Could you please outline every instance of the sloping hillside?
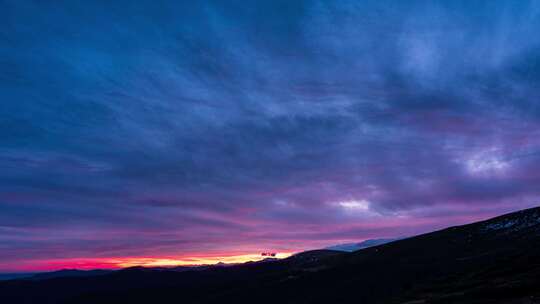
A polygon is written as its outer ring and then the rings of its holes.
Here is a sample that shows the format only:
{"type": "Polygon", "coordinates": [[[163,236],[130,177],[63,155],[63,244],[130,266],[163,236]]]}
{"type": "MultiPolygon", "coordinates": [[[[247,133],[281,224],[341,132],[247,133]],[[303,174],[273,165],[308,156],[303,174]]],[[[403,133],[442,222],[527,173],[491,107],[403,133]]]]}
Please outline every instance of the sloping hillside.
{"type": "Polygon", "coordinates": [[[534,208],[468,225],[450,228],[350,253],[322,250],[302,253],[284,260],[180,272],[162,270],[154,271],[132,269],[101,276],[74,278],[58,278],[40,281],[12,281],[0,283],[0,301],[4,303],[225,303],[539,303],[540,289],[540,208],[534,208]]]}

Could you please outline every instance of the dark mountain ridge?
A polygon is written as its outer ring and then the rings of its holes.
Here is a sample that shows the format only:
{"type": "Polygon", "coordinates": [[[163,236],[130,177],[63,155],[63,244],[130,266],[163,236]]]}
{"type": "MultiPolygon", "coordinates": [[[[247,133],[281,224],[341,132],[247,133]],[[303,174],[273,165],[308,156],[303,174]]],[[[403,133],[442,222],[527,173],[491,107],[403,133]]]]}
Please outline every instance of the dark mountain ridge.
{"type": "Polygon", "coordinates": [[[14,281],[0,282],[0,303],[166,303],[170,302],[193,303],[444,303],[540,303],[540,208],[534,208],[505,215],[488,220],[467,225],[454,227],[349,253],[326,250],[320,250],[301,253],[283,260],[178,272],[167,270],[152,271],[136,269],[89,277],[56,278],[38,281],[14,281]]]}

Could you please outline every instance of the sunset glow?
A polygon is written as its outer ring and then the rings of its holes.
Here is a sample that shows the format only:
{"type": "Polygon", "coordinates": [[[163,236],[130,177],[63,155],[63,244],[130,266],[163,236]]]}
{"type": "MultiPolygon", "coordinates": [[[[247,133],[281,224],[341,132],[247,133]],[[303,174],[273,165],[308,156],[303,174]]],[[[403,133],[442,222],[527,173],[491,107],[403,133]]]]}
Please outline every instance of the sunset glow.
{"type": "MultiPolygon", "coordinates": [[[[260,254],[242,254],[244,255],[224,256],[202,256],[178,258],[170,257],[125,257],[103,258],[91,258],[59,259],[36,260],[23,263],[11,268],[4,265],[9,271],[23,272],[34,271],[49,271],[61,269],[79,269],[83,270],[98,269],[115,269],[139,266],[146,267],[164,267],[187,266],[210,265],[219,263],[232,264],[260,261],[266,258],[260,254]]],[[[275,258],[280,259],[288,257],[294,253],[278,253],[275,258]]]]}

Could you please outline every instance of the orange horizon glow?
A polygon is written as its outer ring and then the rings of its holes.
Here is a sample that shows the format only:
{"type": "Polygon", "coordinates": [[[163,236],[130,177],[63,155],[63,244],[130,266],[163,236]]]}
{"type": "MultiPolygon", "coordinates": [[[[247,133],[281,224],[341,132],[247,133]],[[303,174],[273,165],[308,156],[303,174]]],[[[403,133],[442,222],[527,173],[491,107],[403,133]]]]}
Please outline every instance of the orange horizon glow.
{"type": "MultiPolygon", "coordinates": [[[[201,256],[179,257],[122,257],[100,258],[79,258],[39,260],[29,261],[20,265],[15,269],[8,270],[11,272],[28,272],[53,271],[63,269],[77,269],[81,270],[102,269],[117,269],[140,266],[143,267],[165,267],[188,266],[213,265],[218,263],[233,264],[238,264],[253,261],[253,262],[262,260],[269,257],[258,254],[240,254],[242,255],[222,256],[201,256]]],[[[281,259],[291,256],[294,252],[283,252],[276,254],[275,258],[281,259]]]]}

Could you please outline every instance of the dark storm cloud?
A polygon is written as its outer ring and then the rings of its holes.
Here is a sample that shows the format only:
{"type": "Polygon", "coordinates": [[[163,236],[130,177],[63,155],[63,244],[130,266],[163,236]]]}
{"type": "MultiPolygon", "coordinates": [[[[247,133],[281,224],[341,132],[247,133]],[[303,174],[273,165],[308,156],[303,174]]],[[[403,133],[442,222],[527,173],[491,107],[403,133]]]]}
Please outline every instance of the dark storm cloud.
{"type": "Polygon", "coordinates": [[[114,249],[114,255],[135,255],[137,245],[147,249],[139,254],[180,254],[197,250],[244,248],[249,251],[260,246],[299,249],[340,240],[409,234],[537,204],[540,154],[540,65],[540,6],[533,1],[406,1],[256,1],[230,1],[109,3],[103,2],[50,4],[34,1],[2,1],[1,6],[0,59],[0,230],[6,260],[27,246],[27,258],[94,256],[114,249]],[[127,236],[135,238],[129,244],[121,240],[127,236]]]}

